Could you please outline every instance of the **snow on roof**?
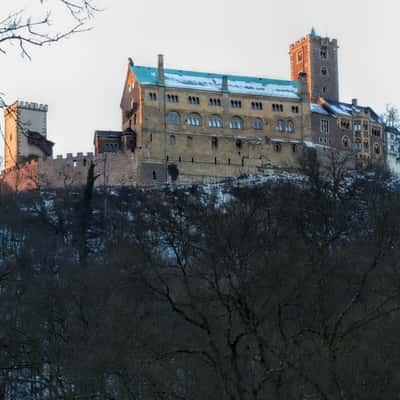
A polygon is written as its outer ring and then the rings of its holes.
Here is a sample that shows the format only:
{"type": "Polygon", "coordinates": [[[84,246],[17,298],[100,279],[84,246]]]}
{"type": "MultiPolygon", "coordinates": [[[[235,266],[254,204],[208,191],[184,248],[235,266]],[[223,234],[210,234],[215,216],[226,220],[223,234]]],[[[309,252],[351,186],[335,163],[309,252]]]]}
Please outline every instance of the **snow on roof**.
{"type": "Polygon", "coordinates": [[[368,114],[374,122],[379,123],[381,122],[379,117],[371,107],[365,106],[354,105],[346,103],[329,100],[324,99],[324,104],[328,106],[328,107],[333,113],[350,117],[352,117],[353,112],[358,113],[364,112],[367,116],[368,114]]]}
{"type": "MultiPolygon", "coordinates": [[[[228,89],[229,93],[245,94],[270,97],[276,97],[294,99],[299,99],[298,92],[298,85],[297,81],[278,80],[265,78],[239,76],[233,75],[227,75],[228,79],[228,89]]],[[[171,88],[179,88],[201,90],[219,92],[222,90],[222,74],[207,73],[191,71],[186,71],[170,69],[165,69],[165,86],[171,88]]],[[[145,85],[157,85],[157,68],[152,67],[132,66],[132,70],[140,84],[145,85]]]]}
{"type": "Polygon", "coordinates": [[[315,103],[311,103],[310,106],[311,112],[314,113],[320,114],[328,116],[331,115],[320,105],[315,103]]]}

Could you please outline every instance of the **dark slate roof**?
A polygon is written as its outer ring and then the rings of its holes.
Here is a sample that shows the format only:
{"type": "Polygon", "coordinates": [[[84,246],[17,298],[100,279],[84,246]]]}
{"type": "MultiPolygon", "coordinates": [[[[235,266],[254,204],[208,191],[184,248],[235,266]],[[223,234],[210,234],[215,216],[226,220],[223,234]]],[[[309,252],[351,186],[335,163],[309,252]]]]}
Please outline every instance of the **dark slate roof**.
{"type": "Polygon", "coordinates": [[[364,112],[368,113],[373,121],[377,123],[381,123],[380,117],[378,115],[371,107],[365,106],[354,105],[347,103],[340,102],[324,99],[323,100],[323,106],[327,108],[331,112],[337,115],[342,115],[346,116],[351,117],[353,112],[359,113],[364,112]]]}
{"type": "Polygon", "coordinates": [[[122,136],[123,132],[121,131],[110,131],[96,130],[95,133],[95,138],[96,136],[103,137],[113,137],[118,138],[122,136]]]}
{"type": "MultiPolygon", "coordinates": [[[[250,77],[234,75],[226,75],[228,79],[228,91],[231,93],[294,99],[299,99],[298,90],[298,81],[293,81],[272,79],[257,77],[250,77]]],[[[217,92],[222,90],[222,84],[223,74],[208,73],[173,69],[164,69],[165,82],[165,86],[171,88],[179,88],[200,90],[217,92]]],[[[157,68],[132,65],[131,69],[139,83],[142,85],[157,85],[157,68]]]]}

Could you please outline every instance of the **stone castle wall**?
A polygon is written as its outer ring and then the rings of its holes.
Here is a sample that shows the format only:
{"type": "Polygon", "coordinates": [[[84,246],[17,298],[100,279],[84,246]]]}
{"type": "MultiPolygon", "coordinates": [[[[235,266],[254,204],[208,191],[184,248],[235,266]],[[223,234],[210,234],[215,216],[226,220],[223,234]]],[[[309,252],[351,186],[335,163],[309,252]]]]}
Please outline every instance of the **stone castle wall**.
{"type": "Polygon", "coordinates": [[[84,154],[79,152],[77,155],[69,154],[52,159],[43,159],[33,160],[29,162],[23,163],[17,167],[7,169],[0,174],[0,187],[4,190],[23,191],[43,188],[50,189],[62,189],[82,186],[86,184],[89,166],[94,162],[96,179],[95,186],[126,186],[135,185],[137,180],[137,159],[133,153],[126,154],[122,153],[105,153],[96,157],[91,153],[84,154]]]}

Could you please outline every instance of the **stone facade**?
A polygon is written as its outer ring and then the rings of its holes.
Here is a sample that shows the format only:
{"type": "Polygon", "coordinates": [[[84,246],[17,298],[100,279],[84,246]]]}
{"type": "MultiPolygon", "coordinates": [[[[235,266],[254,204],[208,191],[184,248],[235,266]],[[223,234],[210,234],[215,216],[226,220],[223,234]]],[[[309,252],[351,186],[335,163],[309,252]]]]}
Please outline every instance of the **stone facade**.
{"type": "Polygon", "coordinates": [[[391,127],[387,126],[385,129],[386,141],[386,153],[387,165],[390,171],[400,177],[400,130],[395,127],[391,127]]]}
{"type": "Polygon", "coordinates": [[[319,104],[312,103],[311,107],[312,113],[311,121],[313,142],[325,148],[329,147],[341,152],[348,153],[348,156],[354,159],[355,165],[362,167],[372,164],[385,164],[385,128],[378,115],[369,107],[364,107],[359,105],[355,98],[351,104],[327,100],[320,98],[318,100],[319,104]]]}
{"type": "Polygon", "coordinates": [[[31,103],[17,102],[6,111],[6,169],[0,177],[3,187],[19,190],[81,186],[85,184],[90,163],[95,164],[97,186],[156,185],[170,182],[183,183],[208,183],[248,174],[271,174],[278,170],[298,169],[305,148],[312,147],[318,151],[323,161],[329,162],[330,155],[334,153],[349,159],[348,168],[383,162],[386,151],[384,129],[376,113],[369,107],[339,102],[337,40],[319,37],[313,32],[290,46],[291,81],[166,69],[163,56],[158,56],[157,67],[135,66],[130,58],[121,101],[122,122],[121,131],[95,131],[94,140],[95,155],[91,154],[51,158],[51,143],[47,139],[46,117],[47,107],[31,103]]]}
{"type": "Polygon", "coordinates": [[[292,44],[289,51],[291,68],[291,79],[295,81],[300,73],[306,73],[307,77],[307,84],[310,98],[312,102],[315,102],[321,97],[335,101],[339,101],[339,83],[338,60],[338,47],[337,40],[318,36],[313,29],[310,34],[292,44]]]}
{"type": "Polygon", "coordinates": [[[4,150],[5,154],[5,168],[7,169],[15,167],[19,164],[28,160],[36,158],[51,157],[52,151],[53,143],[47,140],[47,115],[48,107],[45,105],[21,101],[17,101],[6,109],[4,114],[5,120],[5,130],[6,134],[4,150]]]}
{"type": "MultiPolygon", "coordinates": [[[[167,87],[160,83],[143,85],[135,75],[135,70],[129,65],[121,106],[123,119],[122,130],[133,129],[136,134],[136,148],[135,153],[138,159],[140,171],[138,175],[141,184],[151,184],[153,180],[170,181],[172,177],[168,174],[169,166],[174,165],[178,171],[177,182],[203,182],[216,181],[245,174],[259,173],[264,170],[274,168],[296,168],[298,164],[298,157],[306,143],[311,141],[310,105],[304,75],[299,81],[296,94],[290,98],[261,96],[231,92],[229,87],[230,79],[222,77],[220,90],[204,90],[200,88],[167,87]]],[[[163,60],[160,56],[157,72],[159,80],[163,81],[163,60]]]]}
{"type": "Polygon", "coordinates": [[[20,191],[36,189],[68,189],[85,185],[87,181],[88,169],[92,162],[95,165],[96,187],[111,186],[132,186],[136,184],[137,180],[137,161],[133,153],[129,153],[107,153],[96,156],[91,153],[84,154],[79,152],[77,155],[69,154],[66,157],[58,156],[54,159],[38,159],[23,163],[19,166],[5,170],[0,176],[0,189],[5,190],[20,191]]]}

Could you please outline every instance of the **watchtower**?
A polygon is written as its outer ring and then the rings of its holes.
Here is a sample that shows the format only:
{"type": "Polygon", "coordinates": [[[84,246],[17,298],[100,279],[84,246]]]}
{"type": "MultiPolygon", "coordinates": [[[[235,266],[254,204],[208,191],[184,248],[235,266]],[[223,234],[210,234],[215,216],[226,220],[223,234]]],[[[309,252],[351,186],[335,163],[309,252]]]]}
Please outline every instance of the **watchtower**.
{"type": "Polygon", "coordinates": [[[6,108],[4,115],[5,121],[4,145],[5,163],[6,169],[15,167],[19,163],[34,158],[50,157],[52,154],[53,143],[47,140],[47,113],[48,109],[47,105],[21,101],[18,101],[6,108]]]}
{"type": "Polygon", "coordinates": [[[313,28],[310,34],[290,45],[291,80],[297,80],[300,73],[307,73],[307,84],[310,98],[313,103],[320,97],[335,101],[339,100],[338,58],[338,47],[337,40],[318,36],[313,28]]]}

